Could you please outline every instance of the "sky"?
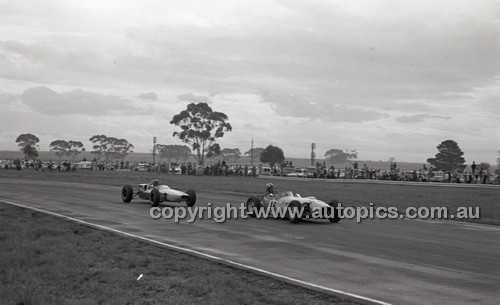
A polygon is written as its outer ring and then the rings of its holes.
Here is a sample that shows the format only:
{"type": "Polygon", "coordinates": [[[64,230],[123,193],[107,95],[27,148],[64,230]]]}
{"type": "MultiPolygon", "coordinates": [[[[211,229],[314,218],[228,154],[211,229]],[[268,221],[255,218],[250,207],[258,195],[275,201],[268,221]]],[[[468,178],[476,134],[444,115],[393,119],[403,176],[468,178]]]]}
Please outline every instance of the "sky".
{"type": "Polygon", "coordinates": [[[498,162],[500,144],[500,2],[496,0],[433,0],[409,1],[401,0],[331,1],[301,0],[176,1],[152,0],[81,1],[65,0],[0,0],[0,150],[17,150],[15,140],[20,133],[31,133],[40,137],[39,150],[49,150],[49,142],[60,139],[81,141],[91,150],[90,136],[101,134],[126,139],[133,144],[136,152],[150,152],[154,136],[161,144],[182,144],[171,135],[178,129],[169,121],[190,103],[207,102],[214,110],[226,113],[233,130],[218,141],[222,148],[239,148],[243,153],[249,150],[253,137],[255,147],[280,146],[288,157],[310,157],[311,143],[316,143],[316,156],[321,159],[327,150],[333,148],[357,151],[359,160],[387,160],[392,157],[399,161],[423,162],[437,153],[437,145],[445,140],[455,140],[463,151],[467,162],[498,162]]]}

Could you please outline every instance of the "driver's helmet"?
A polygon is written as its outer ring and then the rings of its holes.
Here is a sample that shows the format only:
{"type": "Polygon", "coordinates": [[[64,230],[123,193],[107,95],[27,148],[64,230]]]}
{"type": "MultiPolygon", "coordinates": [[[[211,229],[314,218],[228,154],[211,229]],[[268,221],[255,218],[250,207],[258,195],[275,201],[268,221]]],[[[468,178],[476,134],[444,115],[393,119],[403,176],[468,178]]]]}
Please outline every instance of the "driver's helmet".
{"type": "Polygon", "coordinates": [[[151,184],[154,186],[159,186],[159,180],[158,179],[154,179],[151,184]]]}
{"type": "Polygon", "coordinates": [[[274,192],[273,185],[273,184],[269,182],[269,183],[266,184],[266,192],[268,193],[272,193],[274,192]]]}

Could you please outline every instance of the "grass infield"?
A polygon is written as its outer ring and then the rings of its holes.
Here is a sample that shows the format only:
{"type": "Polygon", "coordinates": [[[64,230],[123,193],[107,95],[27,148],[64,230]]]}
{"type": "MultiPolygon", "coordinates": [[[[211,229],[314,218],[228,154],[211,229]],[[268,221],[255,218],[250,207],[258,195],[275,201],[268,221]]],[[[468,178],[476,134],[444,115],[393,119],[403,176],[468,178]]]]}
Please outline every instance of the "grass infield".
{"type": "Polygon", "coordinates": [[[68,304],[250,304],[357,304],[352,302],[273,279],[147,243],[60,219],[52,216],[0,203],[0,222],[2,226],[0,233],[0,298],[2,304],[68,304]]]}

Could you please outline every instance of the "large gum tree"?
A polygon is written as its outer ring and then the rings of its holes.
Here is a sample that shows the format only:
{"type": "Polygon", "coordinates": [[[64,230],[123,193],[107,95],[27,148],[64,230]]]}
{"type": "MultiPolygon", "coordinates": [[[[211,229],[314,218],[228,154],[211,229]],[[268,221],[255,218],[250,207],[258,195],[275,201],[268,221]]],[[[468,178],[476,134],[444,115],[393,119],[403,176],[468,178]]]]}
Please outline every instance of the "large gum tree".
{"type": "Polygon", "coordinates": [[[25,134],[22,134],[17,137],[16,141],[17,142],[20,149],[22,153],[23,152],[25,156],[25,159],[33,159],[38,157],[38,145],[39,141],[40,141],[38,137],[32,134],[28,133],[25,134]]]}
{"type": "Polygon", "coordinates": [[[231,125],[227,122],[228,118],[226,114],[215,111],[206,103],[190,103],[185,110],[174,116],[170,123],[179,127],[180,131],[173,132],[173,137],[178,137],[181,141],[190,145],[195,153],[194,157],[200,165],[203,165],[207,157],[213,155],[219,147],[216,141],[224,136],[225,132],[232,131],[231,125]]]}

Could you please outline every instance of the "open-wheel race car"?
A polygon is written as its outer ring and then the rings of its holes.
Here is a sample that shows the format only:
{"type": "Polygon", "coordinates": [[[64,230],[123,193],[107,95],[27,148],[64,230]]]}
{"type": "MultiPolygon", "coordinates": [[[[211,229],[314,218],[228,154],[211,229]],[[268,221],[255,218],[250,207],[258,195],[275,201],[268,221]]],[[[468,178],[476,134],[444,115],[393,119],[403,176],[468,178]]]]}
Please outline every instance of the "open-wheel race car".
{"type": "Polygon", "coordinates": [[[287,212],[281,213],[277,213],[274,215],[282,215],[293,223],[297,223],[302,219],[327,219],[331,222],[335,223],[339,222],[341,218],[336,208],[338,202],[334,200],[329,204],[312,196],[304,197],[290,191],[286,191],[275,194],[271,193],[259,196],[252,196],[247,200],[246,205],[247,213],[255,218],[257,209],[279,209],[287,212]]]}
{"type": "Polygon", "coordinates": [[[148,200],[153,207],[157,207],[160,202],[185,202],[190,207],[194,206],[196,202],[196,192],[191,189],[184,192],[173,189],[166,185],[160,185],[160,184],[157,178],[149,183],[140,184],[136,190],[130,185],[125,185],[121,191],[121,197],[123,202],[128,203],[137,196],[142,199],[148,200]]]}

